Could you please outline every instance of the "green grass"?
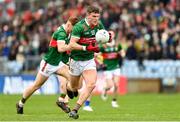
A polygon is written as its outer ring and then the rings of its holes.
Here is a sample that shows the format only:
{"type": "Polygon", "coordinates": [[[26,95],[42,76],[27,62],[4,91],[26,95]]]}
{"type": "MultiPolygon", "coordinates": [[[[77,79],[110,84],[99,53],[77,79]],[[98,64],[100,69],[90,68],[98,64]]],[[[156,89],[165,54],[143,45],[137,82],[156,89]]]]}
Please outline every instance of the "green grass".
{"type": "MultiPolygon", "coordinates": [[[[102,101],[99,96],[93,96],[91,103],[95,112],[87,112],[80,110],[79,113],[80,117],[78,121],[131,121],[167,121],[172,120],[170,121],[176,120],[180,121],[180,94],[130,94],[132,95],[119,96],[119,101],[120,107],[117,109],[113,109],[111,106],[111,96],[106,102],[102,101]]],[[[58,96],[56,95],[33,95],[27,102],[25,106],[24,115],[16,115],[15,103],[22,97],[19,95],[0,95],[0,121],[75,121],[71,119],[54,104],[58,96]]],[[[72,107],[76,100],[71,100],[70,105],[72,107]]]]}

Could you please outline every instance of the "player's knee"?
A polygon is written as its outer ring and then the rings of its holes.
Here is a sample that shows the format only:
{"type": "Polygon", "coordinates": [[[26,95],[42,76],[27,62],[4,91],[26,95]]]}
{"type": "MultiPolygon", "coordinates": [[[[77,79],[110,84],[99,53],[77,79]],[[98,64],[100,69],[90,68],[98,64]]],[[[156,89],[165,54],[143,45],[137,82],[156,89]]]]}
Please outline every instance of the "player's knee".
{"type": "Polygon", "coordinates": [[[112,85],[108,85],[107,84],[106,89],[110,89],[114,86],[112,85]]]}
{"type": "Polygon", "coordinates": [[[60,88],[61,89],[65,89],[65,86],[61,85],[60,88]]]}
{"type": "Polygon", "coordinates": [[[89,83],[87,86],[88,89],[93,90],[95,87],[96,86],[95,83],[89,83]]]}

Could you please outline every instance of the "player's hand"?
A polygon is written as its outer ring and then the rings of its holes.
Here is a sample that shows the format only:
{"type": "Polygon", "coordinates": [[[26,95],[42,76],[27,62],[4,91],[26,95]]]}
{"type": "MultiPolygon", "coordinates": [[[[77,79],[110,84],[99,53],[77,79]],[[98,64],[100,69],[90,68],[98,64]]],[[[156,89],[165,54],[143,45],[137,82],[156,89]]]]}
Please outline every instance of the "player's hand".
{"type": "Polygon", "coordinates": [[[97,53],[100,52],[100,49],[98,45],[93,46],[92,44],[88,44],[90,45],[86,46],[86,50],[88,51],[92,51],[97,53]]]}
{"type": "Polygon", "coordinates": [[[112,42],[112,35],[109,31],[109,39],[108,43],[112,42]]]}
{"type": "Polygon", "coordinates": [[[125,50],[122,49],[120,52],[121,57],[124,58],[126,54],[125,50]]]}
{"type": "Polygon", "coordinates": [[[108,31],[109,33],[109,39],[108,43],[112,42],[113,38],[115,37],[115,33],[112,31],[108,31]]]}

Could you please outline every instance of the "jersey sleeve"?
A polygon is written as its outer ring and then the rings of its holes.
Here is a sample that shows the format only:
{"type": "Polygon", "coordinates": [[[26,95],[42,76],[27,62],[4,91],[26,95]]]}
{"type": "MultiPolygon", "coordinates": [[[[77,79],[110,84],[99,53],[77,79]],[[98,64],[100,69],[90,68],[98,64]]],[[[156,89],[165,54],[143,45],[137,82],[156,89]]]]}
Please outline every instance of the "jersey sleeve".
{"type": "Polygon", "coordinates": [[[80,38],[83,32],[83,27],[80,25],[75,25],[73,28],[72,33],[72,37],[79,38],[80,38]]]}
{"type": "Polygon", "coordinates": [[[55,32],[52,37],[54,39],[58,41],[65,41],[66,35],[66,33],[64,32],[55,32]]]}

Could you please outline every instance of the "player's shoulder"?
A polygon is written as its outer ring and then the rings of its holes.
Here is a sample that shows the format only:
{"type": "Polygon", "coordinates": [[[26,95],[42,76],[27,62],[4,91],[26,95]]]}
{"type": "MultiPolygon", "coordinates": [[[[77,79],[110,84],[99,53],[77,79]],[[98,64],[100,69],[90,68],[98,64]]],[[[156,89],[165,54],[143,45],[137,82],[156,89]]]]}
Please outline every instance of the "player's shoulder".
{"type": "Polygon", "coordinates": [[[76,24],[85,24],[85,19],[81,19],[83,20],[81,20],[76,24]]]}
{"type": "Polygon", "coordinates": [[[85,23],[85,19],[80,20],[77,24],[76,22],[75,27],[83,27],[83,26],[85,23]]]}
{"type": "Polygon", "coordinates": [[[61,26],[60,26],[56,29],[55,33],[66,33],[65,29],[64,28],[62,24],[61,26]]]}
{"type": "Polygon", "coordinates": [[[57,35],[65,36],[66,34],[66,32],[64,28],[62,27],[64,26],[59,26],[53,34],[53,36],[59,36],[57,35]]]}

